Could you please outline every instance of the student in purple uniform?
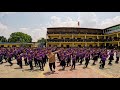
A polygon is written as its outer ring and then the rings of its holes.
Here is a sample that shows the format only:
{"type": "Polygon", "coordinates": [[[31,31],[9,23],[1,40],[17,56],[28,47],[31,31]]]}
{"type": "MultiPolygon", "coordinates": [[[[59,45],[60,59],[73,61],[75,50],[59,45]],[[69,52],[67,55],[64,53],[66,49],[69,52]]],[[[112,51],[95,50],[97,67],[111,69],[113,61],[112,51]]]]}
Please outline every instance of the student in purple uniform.
{"type": "Polygon", "coordinates": [[[70,65],[71,60],[71,56],[69,52],[68,51],[66,58],[67,56],[66,60],[67,58],[67,68],[69,64],[70,65]]]}
{"type": "Polygon", "coordinates": [[[33,59],[31,54],[29,53],[28,52],[28,57],[27,57],[29,62],[30,68],[30,70],[33,70],[33,64],[32,63],[33,59]]]}
{"type": "Polygon", "coordinates": [[[87,51],[85,55],[85,67],[87,68],[88,65],[90,60],[90,51],[87,51]]]}
{"type": "Polygon", "coordinates": [[[108,65],[112,65],[112,62],[111,64],[112,60],[114,60],[113,56],[114,58],[114,50],[111,50],[110,54],[108,55],[110,55],[109,60],[109,61],[108,65]]]}
{"type": "Polygon", "coordinates": [[[93,53],[93,64],[91,65],[97,65],[95,63],[98,59],[98,55],[96,51],[93,53]]]}
{"type": "Polygon", "coordinates": [[[13,63],[10,61],[12,61],[11,58],[12,60],[12,55],[10,51],[8,53],[8,64],[9,62],[12,67],[13,63]]]}
{"type": "Polygon", "coordinates": [[[62,70],[65,70],[66,63],[65,60],[65,55],[63,53],[61,56],[61,62],[62,70]]]}
{"type": "Polygon", "coordinates": [[[18,53],[17,58],[18,64],[22,70],[22,54],[19,55],[18,53]]]}
{"type": "Polygon", "coordinates": [[[43,67],[45,67],[46,61],[45,53],[43,51],[42,55],[43,59],[43,67]]]}
{"type": "Polygon", "coordinates": [[[84,59],[84,54],[85,56],[84,52],[80,52],[80,57],[79,55],[80,59],[80,64],[81,66],[84,59]]]}
{"type": "Polygon", "coordinates": [[[5,49],[4,54],[4,58],[7,63],[7,53],[5,49]]]}
{"type": "Polygon", "coordinates": [[[4,63],[3,62],[2,59],[3,61],[2,56],[2,52],[0,50],[0,64],[4,63]]]}
{"type": "Polygon", "coordinates": [[[72,56],[72,65],[71,70],[74,69],[75,69],[76,57],[75,53],[73,53],[72,56]]]}
{"type": "Polygon", "coordinates": [[[76,54],[76,61],[79,62],[79,51],[77,51],[76,54]]]}
{"type": "Polygon", "coordinates": [[[37,53],[36,51],[34,54],[34,63],[36,68],[38,65],[38,61],[36,57],[37,53]]]}
{"type": "Polygon", "coordinates": [[[99,68],[102,69],[104,68],[105,64],[105,62],[107,58],[108,57],[107,52],[104,52],[101,57],[101,60],[102,62],[99,68]]]}
{"type": "Polygon", "coordinates": [[[27,53],[24,51],[23,56],[26,67],[28,64],[27,57],[27,53]]]}
{"type": "Polygon", "coordinates": [[[117,51],[116,52],[116,59],[115,63],[118,64],[120,56],[120,50],[119,50],[117,51]]]}
{"type": "Polygon", "coordinates": [[[41,53],[38,53],[37,56],[38,63],[40,68],[40,70],[44,71],[43,64],[43,58],[41,53]]]}

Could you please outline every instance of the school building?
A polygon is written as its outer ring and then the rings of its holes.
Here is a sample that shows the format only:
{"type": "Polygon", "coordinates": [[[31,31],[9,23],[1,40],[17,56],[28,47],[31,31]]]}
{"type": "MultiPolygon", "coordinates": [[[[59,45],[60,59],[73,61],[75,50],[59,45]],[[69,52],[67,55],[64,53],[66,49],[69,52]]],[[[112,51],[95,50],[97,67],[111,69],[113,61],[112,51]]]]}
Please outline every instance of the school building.
{"type": "Polygon", "coordinates": [[[62,47],[108,47],[112,46],[115,47],[119,47],[120,45],[120,24],[113,26],[103,29],[88,28],[72,27],[57,27],[47,28],[47,41],[46,46],[49,47],[53,46],[62,47]]]}

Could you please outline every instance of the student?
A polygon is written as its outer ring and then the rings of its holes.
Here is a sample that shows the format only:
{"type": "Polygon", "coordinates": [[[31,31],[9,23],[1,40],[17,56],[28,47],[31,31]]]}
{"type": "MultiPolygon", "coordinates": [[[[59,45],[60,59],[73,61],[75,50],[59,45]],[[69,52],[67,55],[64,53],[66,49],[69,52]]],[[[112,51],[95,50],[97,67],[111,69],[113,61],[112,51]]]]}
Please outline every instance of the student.
{"type": "Polygon", "coordinates": [[[22,70],[22,55],[19,55],[18,53],[17,58],[18,64],[22,70]]]}
{"type": "Polygon", "coordinates": [[[37,60],[41,71],[44,71],[43,64],[43,60],[42,53],[38,53],[37,56],[37,60]]]}
{"type": "Polygon", "coordinates": [[[98,59],[98,55],[95,51],[95,53],[93,53],[93,64],[91,65],[97,65],[95,63],[98,59]]]}
{"type": "Polygon", "coordinates": [[[38,52],[35,52],[34,57],[34,63],[36,68],[38,64],[38,61],[36,57],[37,53],[38,52]]]}
{"type": "Polygon", "coordinates": [[[8,54],[8,64],[9,62],[12,67],[13,63],[11,62],[12,60],[11,61],[12,57],[12,52],[9,51],[8,54]]]}
{"type": "Polygon", "coordinates": [[[76,60],[76,56],[74,52],[72,55],[72,65],[71,70],[74,69],[75,69],[76,60]]]}
{"type": "Polygon", "coordinates": [[[112,60],[114,60],[113,56],[114,58],[114,51],[112,49],[110,53],[109,56],[110,54],[109,61],[108,65],[112,65],[112,60]]]}
{"type": "Polygon", "coordinates": [[[85,55],[85,66],[87,69],[88,64],[90,60],[90,51],[87,51],[85,55]]]}
{"type": "Polygon", "coordinates": [[[33,61],[32,54],[28,53],[28,57],[27,57],[29,62],[30,68],[30,70],[33,70],[33,66],[32,61],[33,61]]]}
{"type": "Polygon", "coordinates": [[[84,52],[80,52],[80,64],[81,66],[84,59],[84,55],[85,56],[84,52]]]}
{"type": "Polygon", "coordinates": [[[42,54],[43,60],[43,65],[45,68],[46,60],[45,53],[42,54]]]}
{"type": "Polygon", "coordinates": [[[100,69],[103,69],[105,65],[105,62],[107,58],[108,57],[107,52],[104,52],[101,57],[101,60],[102,62],[100,66],[100,69]]]}
{"type": "Polygon", "coordinates": [[[25,64],[26,66],[29,65],[27,59],[27,54],[28,53],[24,52],[24,56],[23,54],[25,64]]]}
{"type": "Polygon", "coordinates": [[[55,72],[55,60],[56,62],[55,58],[55,54],[60,51],[56,51],[54,52],[50,50],[49,49],[47,56],[49,60],[49,67],[51,71],[51,72],[55,72]],[[54,70],[52,68],[53,66],[54,70]]]}
{"type": "Polygon", "coordinates": [[[66,57],[67,63],[67,68],[70,64],[71,60],[71,56],[69,52],[68,53],[66,57]]]}
{"type": "Polygon", "coordinates": [[[2,52],[0,50],[0,64],[4,63],[3,62],[2,60],[3,60],[2,56],[2,52]]]}
{"type": "Polygon", "coordinates": [[[76,61],[79,62],[79,52],[77,50],[76,55],[76,61]]]}
{"type": "Polygon", "coordinates": [[[120,56],[120,51],[119,49],[116,53],[116,59],[115,63],[118,64],[120,56]]]}
{"type": "Polygon", "coordinates": [[[65,70],[66,63],[65,60],[66,59],[64,54],[62,54],[60,58],[61,58],[61,62],[62,70],[65,70]]]}

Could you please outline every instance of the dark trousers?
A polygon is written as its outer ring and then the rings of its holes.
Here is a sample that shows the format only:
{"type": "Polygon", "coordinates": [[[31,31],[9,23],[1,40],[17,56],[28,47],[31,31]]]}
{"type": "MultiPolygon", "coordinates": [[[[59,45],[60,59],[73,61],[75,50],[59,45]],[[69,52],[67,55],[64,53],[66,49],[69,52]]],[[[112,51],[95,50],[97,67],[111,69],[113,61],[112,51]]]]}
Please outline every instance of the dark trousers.
{"type": "Polygon", "coordinates": [[[105,60],[101,60],[102,64],[101,62],[100,68],[104,68],[105,64],[105,60]]]}
{"type": "Polygon", "coordinates": [[[83,60],[83,58],[80,59],[80,64],[82,64],[83,60]]]}
{"type": "Polygon", "coordinates": [[[113,56],[110,56],[109,59],[109,63],[107,64],[112,64],[113,56]]]}
{"type": "Polygon", "coordinates": [[[43,61],[42,60],[38,60],[38,63],[41,71],[42,68],[44,71],[43,66],[43,61]]]}
{"type": "Polygon", "coordinates": [[[43,58],[43,66],[45,66],[46,62],[46,58],[43,58]]]}
{"type": "Polygon", "coordinates": [[[35,67],[38,65],[38,60],[36,59],[34,59],[35,67]]]}
{"type": "Polygon", "coordinates": [[[116,57],[116,59],[115,63],[118,63],[119,59],[119,57],[116,57]]]}
{"type": "Polygon", "coordinates": [[[25,65],[28,65],[27,59],[24,59],[25,63],[25,65]]]}
{"type": "Polygon", "coordinates": [[[98,60],[93,60],[93,65],[95,65],[95,62],[98,60]]]}
{"type": "Polygon", "coordinates": [[[2,62],[2,57],[0,55],[0,62],[2,62]]]}
{"type": "Polygon", "coordinates": [[[102,61],[101,59],[99,63],[102,63],[102,61]]]}
{"type": "Polygon", "coordinates": [[[67,62],[67,67],[70,63],[70,59],[68,59],[67,62]]]}
{"type": "Polygon", "coordinates": [[[64,71],[66,64],[65,60],[64,59],[63,61],[62,59],[61,64],[63,68],[64,71]]]}
{"type": "Polygon", "coordinates": [[[49,63],[49,67],[52,72],[52,66],[55,70],[55,62],[53,63],[49,63]]]}
{"type": "Polygon", "coordinates": [[[4,58],[7,63],[7,57],[5,56],[4,58]]]}
{"type": "Polygon", "coordinates": [[[112,64],[112,59],[111,61],[110,59],[108,64],[112,64]]]}
{"type": "Polygon", "coordinates": [[[12,66],[14,64],[11,62],[11,58],[8,58],[8,64],[9,62],[12,66]]]}
{"type": "Polygon", "coordinates": [[[79,61],[79,57],[77,55],[76,60],[78,63],[79,61]]]}
{"type": "Polygon", "coordinates": [[[18,61],[20,68],[22,68],[22,60],[20,60],[18,61]]]}
{"type": "Polygon", "coordinates": [[[85,59],[86,63],[85,61],[85,66],[87,67],[90,59],[88,58],[85,59]]]}
{"type": "Polygon", "coordinates": [[[74,67],[75,70],[75,61],[72,61],[72,69],[74,67]]]}
{"type": "Polygon", "coordinates": [[[32,71],[33,67],[32,61],[29,61],[30,68],[32,71]]]}

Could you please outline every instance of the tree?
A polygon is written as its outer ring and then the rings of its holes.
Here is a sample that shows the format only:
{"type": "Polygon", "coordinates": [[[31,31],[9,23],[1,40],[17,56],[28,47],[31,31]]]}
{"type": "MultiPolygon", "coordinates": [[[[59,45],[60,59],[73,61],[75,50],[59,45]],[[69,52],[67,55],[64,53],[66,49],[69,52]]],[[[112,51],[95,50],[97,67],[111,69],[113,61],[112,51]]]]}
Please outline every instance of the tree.
{"type": "Polygon", "coordinates": [[[8,40],[8,42],[14,42],[27,43],[32,42],[32,40],[31,36],[21,32],[15,32],[11,34],[8,40]]]}
{"type": "Polygon", "coordinates": [[[36,42],[39,42],[40,44],[40,46],[45,46],[46,44],[46,39],[45,38],[41,38],[41,39],[36,42]]]}
{"type": "Polygon", "coordinates": [[[0,36],[0,42],[7,42],[7,40],[4,36],[0,36]]]}

